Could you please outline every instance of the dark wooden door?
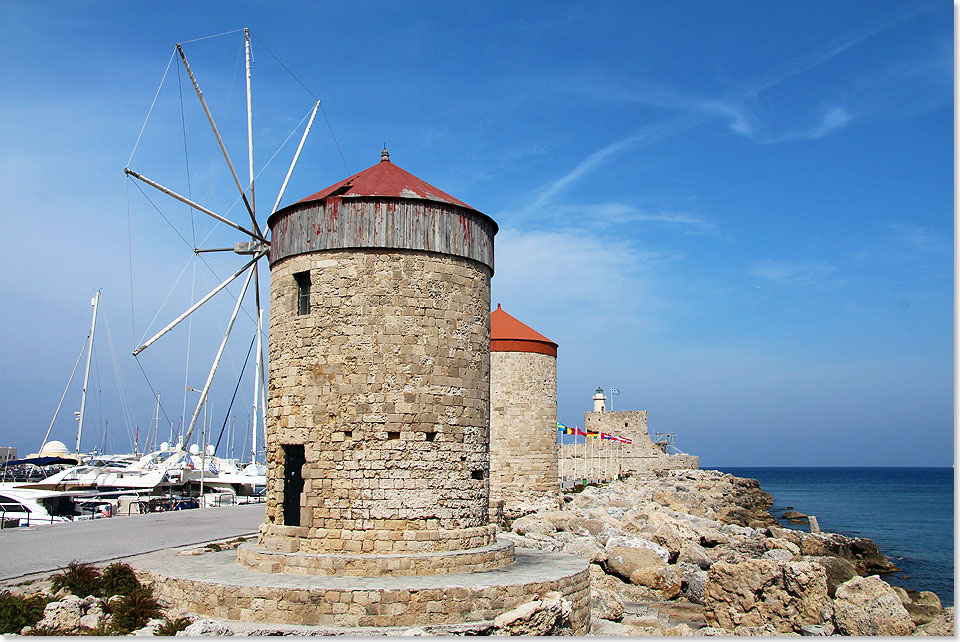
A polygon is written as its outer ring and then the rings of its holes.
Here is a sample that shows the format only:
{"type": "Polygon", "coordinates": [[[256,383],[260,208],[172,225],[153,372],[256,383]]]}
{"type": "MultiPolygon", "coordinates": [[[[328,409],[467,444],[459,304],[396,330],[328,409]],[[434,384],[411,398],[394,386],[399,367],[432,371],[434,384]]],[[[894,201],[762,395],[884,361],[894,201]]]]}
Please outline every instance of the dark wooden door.
{"type": "Polygon", "coordinates": [[[305,463],[304,445],[284,445],[285,462],[284,469],[284,492],[283,507],[284,525],[291,526],[300,526],[301,495],[304,483],[302,473],[302,468],[305,463]]]}

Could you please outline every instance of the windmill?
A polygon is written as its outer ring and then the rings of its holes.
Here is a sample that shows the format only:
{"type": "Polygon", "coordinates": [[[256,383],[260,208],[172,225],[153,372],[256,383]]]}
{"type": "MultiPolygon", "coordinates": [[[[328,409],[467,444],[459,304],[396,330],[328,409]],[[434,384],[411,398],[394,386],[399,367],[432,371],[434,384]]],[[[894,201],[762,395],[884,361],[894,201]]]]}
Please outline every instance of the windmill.
{"type": "MultiPolygon", "coordinates": [[[[263,357],[263,308],[260,301],[259,282],[259,262],[269,254],[270,243],[265,230],[259,226],[254,193],[255,180],[253,122],[251,79],[251,34],[249,29],[243,28],[245,60],[248,176],[246,184],[240,179],[197,78],[189,63],[182,44],[177,42],[171,61],[177,56],[190,81],[214,136],[249,218],[247,222],[241,224],[142,174],[127,166],[123,171],[127,176],[148,186],[233,229],[243,240],[236,242],[233,247],[194,248],[195,253],[231,252],[250,259],[151,337],[136,347],[131,354],[136,357],[185,320],[237,279],[244,277],[241,291],[237,299],[195,407],[182,439],[184,445],[188,444],[203,410],[212,384],[249,286],[253,282],[255,294],[256,350],[254,377],[253,422],[252,450],[255,462],[257,448],[258,420],[262,428],[266,419],[265,361],[263,357]]],[[[309,113],[309,117],[269,215],[277,210],[322,103],[317,99],[309,113]]]]}

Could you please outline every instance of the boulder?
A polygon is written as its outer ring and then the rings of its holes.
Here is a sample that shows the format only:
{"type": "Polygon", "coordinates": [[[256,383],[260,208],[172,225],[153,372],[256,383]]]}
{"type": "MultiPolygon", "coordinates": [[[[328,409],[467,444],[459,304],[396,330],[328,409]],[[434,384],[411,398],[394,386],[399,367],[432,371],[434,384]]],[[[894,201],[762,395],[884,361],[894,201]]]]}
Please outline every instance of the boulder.
{"type": "Polygon", "coordinates": [[[864,575],[897,571],[900,570],[886,558],[873,541],[867,538],[852,538],[834,533],[809,534],[803,539],[802,554],[816,556],[831,555],[839,557],[848,561],[852,564],[859,575],[864,575]]]}
{"type": "Polygon", "coordinates": [[[600,520],[580,517],[571,517],[566,521],[565,528],[566,531],[582,535],[598,536],[604,526],[604,522],[600,520]]]}
{"type": "Polygon", "coordinates": [[[714,627],[706,626],[707,627],[702,627],[693,633],[694,636],[725,636],[729,635],[728,632],[723,629],[718,627],[714,627]]]}
{"type": "Polygon", "coordinates": [[[590,626],[590,634],[598,636],[614,636],[619,637],[624,635],[624,628],[621,624],[600,618],[592,616],[590,626]]]}
{"type": "Polygon", "coordinates": [[[692,603],[702,605],[704,597],[704,590],[708,575],[707,571],[702,570],[698,570],[682,577],[683,581],[686,585],[684,593],[688,600],[692,603]]]}
{"type": "Polygon", "coordinates": [[[700,543],[703,548],[712,548],[722,544],[726,544],[730,541],[730,537],[719,530],[715,528],[708,528],[700,531],[700,543]]]}
{"type": "Polygon", "coordinates": [[[548,592],[540,599],[528,602],[506,612],[502,613],[495,618],[492,635],[533,635],[537,636],[560,635],[565,632],[569,634],[571,628],[570,617],[573,605],[558,592],[548,592]]]}
{"type": "Polygon", "coordinates": [[[786,562],[752,559],[737,564],[715,563],[709,571],[703,598],[706,623],[733,632],[738,626],[759,627],[769,623],[780,633],[796,633],[805,624],[820,624],[825,611],[829,611],[830,600],[827,594],[826,574],[822,567],[809,562],[786,562]]]}
{"type": "Polygon", "coordinates": [[[777,636],[780,634],[774,625],[768,622],[757,626],[750,626],[742,625],[735,628],[733,634],[737,636],[766,637],[772,637],[777,636]]]}
{"type": "Polygon", "coordinates": [[[150,620],[149,620],[145,626],[139,629],[132,631],[130,635],[137,636],[157,636],[159,631],[165,620],[162,618],[155,618],[150,620]]]}
{"type": "Polygon", "coordinates": [[[766,531],[769,537],[777,539],[783,539],[791,542],[799,548],[802,547],[803,539],[805,533],[789,528],[785,528],[775,525],[771,525],[767,527],[766,531]]]}
{"type": "Polygon", "coordinates": [[[683,542],[677,530],[673,525],[666,523],[662,523],[655,530],[651,538],[653,542],[661,546],[670,553],[669,561],[676,561],[680,552],[683,542]]]}
{"type": "Polygon", "coordinates": [[[551,523],[556,531],[563,531],[567,530],[567,525],[571,518],[576,518],[575,514],[569,511],[557,510],[539,512],[537,516],[551,523]]]}
{"type": "Polygon", "coordinates": [[[834,621],[838,631],[843,635],[901,636],[910,634],[917,628],[893,588],[877,576],[856,577],[840,585],[837,589],[834,604],[834,621]]]}
{"type": "Polygon", "coordinates": [[[954,637],[954,607],[948,607],[939,615],[930,622],[919,626],[914,633],[914,635],[923,636],[931,636],[954,637]]]}
{"type": "Polygon", "coordinates": [[[704,548],[697,542],[688,540],[682,543],[677,559],[677,564],[687,563],[695,565],[704,570],[708,569],[712,563],[711,559],[704,548]]]}
{"type": "Polygon", "coordinates": [[[773,538],[765,538],[763,541],[763,546],[766,551],[775,550],[786,550],[795,556],[800,554],[800,547],[793,543],[785,539],[773,538]]]}
{"type": "Polygon", "coordinates": [[[607,561],[608,555],[605,549],[599,545],[593,537],[589,536],[575,536],[571,539],[562,543],[562,552],[586,559],[593,563],[601,564],[607,561]]]}
{"type": "Polygon", "coordinates": [[[68,632],[76,632],[81,626],[81,619],[87,606],[82,598],[69,594],[62,597],[57,601],[48,603],[44,609],[43,617],[34,628],[53,629],[68,632]]]}
{"type": "Polygon", "coordinates": [[[787,510],[782,514],[782,518],[790,520],[797,519],[805,519],[808,517],[807,515],[795,510],[787,510]]]}
{"type": "Polygon", "coordinates": [[[650,568],[658,568],[664,564],[664,560],[654,551],[650,549],[625,546],[616,546],[606,549],[607,558],[606,567],[609,572],[629,581],[632,575],[636,572],[650,568]]]}
{"type": "Polygon", "coordinates": [[[681,622],[664,630],[664,635],[669,636],[691,636],[694,632],[693,628],[686,624],[681,622]]]}
{"type": "Polygon", "coordinates": [[[831,628],[824,625],[814,625],[805,625],[801,627],[800,634],[802,636],[828,636],[832,635],[831,628]]]}
{"type": "Polygon", "coordinates": [[[623,581],[618,577],[607,573],[597,564],[589,564],[591,590],[597,590],[604,589],[615,594],[624,602],[642,602],[659,601],[660,597],[658,593],[646,587],[631,584],[623,581]]]}
{"type": "Polygon", "coordinates": [[[827,556],[803,556],[802,560],[817,563],[825,569],[827,576],[828,594],[831,598],[835,597],[837,587],[847,581],[858,575],[851,562],[835,556],[825,555],[827,556]]]}
{"type": "Polygon", "coordinates": [[[935,593],[928,591],[919,592],[917,591],[894,586],[893,588],[911,617],[912,621],[917,625],[927,624],[935,619],[942,611],[942,604],[939,598],[935,593]]]}
{"type": "Polygon", "coordinates": [[[636,570],[630,576],[630,582],[635,585],[644,586],[657,592],[662,600],[671,600],[681,592],[681,578],[677,565],[661,565],[657,567],[650,567],[636,570]]]}
{"type": "Polygon", "coordinates": [[[176,636],[185,637],[210,636],[233,636],[234,632],[228,625],[223,622],[206,618],[195,621],[184,629],[176,633],[176,636]]]}
{"type": "Polygon", "coordinates": [[[794,555],[787,550],[781,549],[773,549],[765,552],[761,557],[761,559],[765,559],[788,562],[794,559],[794,555]]]}
{"type": "Polygon", "coordinates": [[[591,611],[591,617],[601,618],[606,620],[615,621],[620,621],[624,614],[624,604],[618,593],[601,586],[591,586],[591,599],[590,603],[591,611]]]}
{"type": "Polygon", "coordinates": [[[531,514],[517,519],[512,523],[511,530],[522,536],[532,534],[551,535],[557,531],[557,528],[548,520],[542,517],[538,514],[531,514]]]}
{"type": "Polygon", "coordinates": [[[616,535],[612,535],[606,540],[605,547],[608,551],[608,555],[611,548],[618,547],[623,547],[650,550],[657,554],[661,559],[663,563],[668,563],[670,559],[670,552],[661,546],[651,541],[641,538],[629,538],[616,535]]]}

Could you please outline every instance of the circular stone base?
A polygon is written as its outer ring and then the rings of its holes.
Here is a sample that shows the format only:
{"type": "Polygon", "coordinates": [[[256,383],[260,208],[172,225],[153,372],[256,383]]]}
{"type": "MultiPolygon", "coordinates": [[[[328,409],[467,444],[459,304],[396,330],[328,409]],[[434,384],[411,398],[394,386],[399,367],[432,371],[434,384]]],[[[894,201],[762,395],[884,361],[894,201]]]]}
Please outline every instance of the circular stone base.
{"type": "Polygon", "coordinates": [[[368,577],[430,575],[472,572],[496,569],[514,563],[514,546],[510,541],[498,540],[491,545],[480,548],[437,553],[370,555],[319,554],[305,553],[284,553],[266,550],[252,543],[241,545],[238,550],[238,561],[240,565],[264,573],[285,573],[330,576],[351,576],[368,577]]]}
{"type": "Polygon", "coordinates": [[[587,560],[570,555],[517,549],[514,563],[496,570],[430,576],[344,577],[259,572],[238,565],[235,551],[230,550],[194,555],[181,555],[170,549],[131,560],[138,569],[150,572],[160,599],[180,609],[208,617],[245,622],[341,627],[403,627],[476,623],[495,619],[498,615],[552,591],[557,591],[572,603],[571,624],[575,635],[588,634],[590,621],[590,584],[587,560]]]}

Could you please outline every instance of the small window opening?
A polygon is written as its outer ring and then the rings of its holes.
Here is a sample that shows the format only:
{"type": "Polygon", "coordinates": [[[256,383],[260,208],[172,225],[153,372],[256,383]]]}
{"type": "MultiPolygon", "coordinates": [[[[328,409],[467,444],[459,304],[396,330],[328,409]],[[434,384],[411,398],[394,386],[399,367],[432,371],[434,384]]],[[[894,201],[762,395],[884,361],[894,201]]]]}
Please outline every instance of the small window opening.
{"type": "Polygon", "coordinates": [[[625,422],[624,426],[627,427],[628,427],[628,422],[625,422]]]}
{"type": "Polygon", "coordinates": [[[425,432],[425,435],[426,441],[430,442],[434,441],[436,434],[435,432],[431,431],[427,432],[425,432]]]}
{"type": "Polygon", "coordinates": [[[308,315],[310,312],[310,273],[306,271],[293,274],[297,284],[298,296],[298,315],[308,315]]]}
{"type": "Polygon", "coordinates": [[[478,469],[480,470],[474,470],[471,475],[473,479],[477,480],[481,480],[484,479],[484,473],[483,469],[478,469]]]}
{"type": "Polygon", "coordinates": [[[399,439],[400,437],[400,432],[389,431],[388,434],[388,439],[393,440],[399,439]]]}
{"type": "Polygon", "coordinates": [[[352,431],[344,431],[344,435],[346,439],[352,439],[352,431]]]}

